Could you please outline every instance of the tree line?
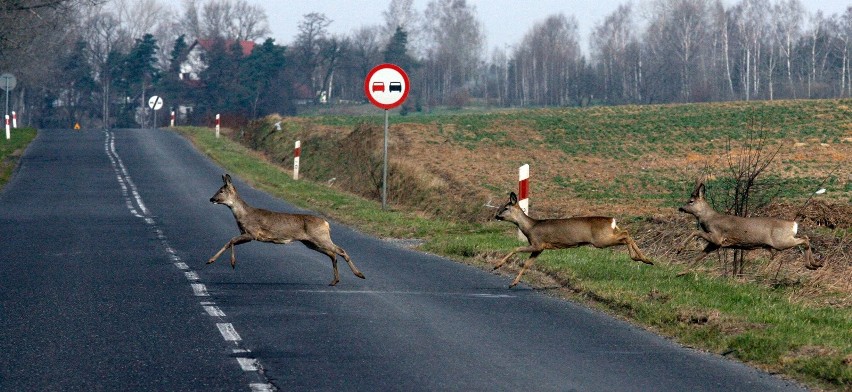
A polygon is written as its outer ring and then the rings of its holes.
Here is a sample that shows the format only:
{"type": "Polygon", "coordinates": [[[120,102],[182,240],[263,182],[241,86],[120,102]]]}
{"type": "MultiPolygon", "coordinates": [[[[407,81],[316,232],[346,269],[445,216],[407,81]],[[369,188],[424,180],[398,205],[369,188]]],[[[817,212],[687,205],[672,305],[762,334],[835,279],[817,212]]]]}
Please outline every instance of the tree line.
{"type": "Polygon", "coordinates": [[[584,54],[576,17],[556,12],[531,26],[521,41],[510,47],[486,49],[484,31],[475,6],[464,0],[431,0],[422,13],[414,8],[413,0],[391,0],[380,24],[364,25],[347,34],[331,34],[329,27],[335,22],[322,13],[309,13],[296,22],[299,32],[292,42],[278,43],[271,37],[265,10],[244,0],[184,0],[179,10],[162,0],[18,0],[0,5],[0,71],[14,73],[20,81],[11,98],[23,119],[41,127],[64,127],[79,120],[94,126],[133,127],[149,121],[144,99],[155,93],[166,98],[167,106],[191,108],[182,120],[198,124],[211,121],[212,113],[229,113],[231,118],[251,119],[271,113],[294,114],[301,105],[335,105],[364,103],[363,78],[372,67],[383,62],[396,63],[408,72],[413,85],[402,114],[439,107],[490,106],[494,107],[641,104],[735,100],[849,97],[852,93],[852,6],[841,14],[807,13],[800,0],[742,0],[726,6],[721,0],[651,0],[637,4],[626,2],[595,25],[584,54]],[[196,80],[183,79],[181,66],[198,40],[212,40],[215,45],[202,53],[204,66],[196,80]],[[247,54],[239,42],[253,41],[253,50],[247,54]]]}

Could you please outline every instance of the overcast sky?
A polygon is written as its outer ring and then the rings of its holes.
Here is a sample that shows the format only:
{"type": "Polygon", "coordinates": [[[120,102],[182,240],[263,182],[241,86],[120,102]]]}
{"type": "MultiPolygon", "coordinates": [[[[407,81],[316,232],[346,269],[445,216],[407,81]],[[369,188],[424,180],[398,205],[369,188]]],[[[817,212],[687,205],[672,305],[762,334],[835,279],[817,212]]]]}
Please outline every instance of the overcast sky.
{"type": "MultiPolygon", "coordinates": [[[[629,0],[534,0],[530,1],[508,0],[468,0],[468,4],[474,5],[479,19],[485,31],[487,42],[486,48],[488,52],[497,47],[505,48],[519,43],[530,28],[536,23],[553,14],[562,13],[568,16],[574,15],[578,19],[581,38],[581,45],[584,49],[588,47],[588,36],[591,29],[619,6],[629,0]]],[[[384,23],[382,14],[388,7],[390,0],[248,0],[262,6],[267,12],[272,36],[278,44],[286,45],[293,42],[298,32],[298,24],[303,20],[303,15],[313,12],[323,13],[333,21],[329,28],[330,32],[336,34],[349,34],[357,27],[384,23]]],[[[811,13],[821,9],[827,15],[842,13],[852,4],[852,0],[803,0],[802,2],[811,13]]],[[[429,0],[415,0],[415,6],[420,13],[424,10],[429,0]]],[[[633,0],[634,5],[642,5],[646,0],[633,0]]],[[[724,4],[734,4],[739,1],[724,0],[724,4]]]]}

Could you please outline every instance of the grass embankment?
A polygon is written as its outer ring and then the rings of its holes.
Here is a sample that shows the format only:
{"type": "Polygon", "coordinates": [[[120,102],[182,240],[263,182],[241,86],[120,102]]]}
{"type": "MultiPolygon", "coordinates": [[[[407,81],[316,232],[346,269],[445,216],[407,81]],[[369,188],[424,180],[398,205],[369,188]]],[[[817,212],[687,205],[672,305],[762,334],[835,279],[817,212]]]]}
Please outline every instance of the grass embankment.
{"type": "MultiPolygon", "coordinates": [[[[800,283],[775,285],[711,274],[676,275],[685,269],[682,264],[660,260],[653,267],[630,261],[623,249],[578,249],[544,252],[526,281],[541,287],[556,287],[547,291],[583,302],[628,319],[685,344],[742,360],[772,372],[782,373],[815,387],[840,390],[852,387],[852,313],[848,305],[830,305],[831,301],[801,300],[800,283]]],[[[434,149],[451,142],[471,150],[497,145],[580,150],[557,157],[570,167],[599,165],[596,154],[613,156],[635,167],[650,156],[678,157],[706,144],[708,156],[725,149],[706,138],[684,135],[686,129],[733,129],[753,119],[754,110],[722,104],[714,106],[690,105],[643,108],[597,108],[590,110],[554,110],[514,111],[504,116],[489,114],[412,117],[410,121],[440,128],[443,142],[431,144],[434,149]],[[533,129],[532,137],[520,141],[494,123],[508,127],[533,129]],[[599,130],[593,135],[570,134],[590,125],[599,130]],[[671,143],[679,138],[694,138],[693,142],[671,143]],[[630,139],[625,138],[624,128],[629,128],[630,139]]],[[[519,244],[510,225],[498,222],[474,223],[453,221],[410,210],[382,211],[378,202],[341,192],[323,182],[293,181],[290,172],[271,164],[260,155],[227,138],[215,139],[209,129],[185,128],[180,131],[222,166],[258,187],[287,200],[379,236],[425,239],[421,249],[484,267],[519,244]]],[[[832,104],[807,102],[800,104],[769,104],[759,112],[767,125],[772,117],[784,119],[773,131],[806,143],[842,143],[850,128],[850,117],[822,113],[832,104]],[[806,117],[824,115],[833,123],[828,131],[807,124],[806,117]]],[[[667,207],[684,198],[684,190],[659,192],[673,183],[665,161],[647,167],[648,184],[617,198],[599,200],[604,204],[654,200],[654,205],[667,207]]],[[[826,172],[814,167],[827,163],[810,157],[800,162],[788,154],[782,163],[801,175],[819,179],[826,172]]],[[[569,183],[577,179],[562,173],[563,185],[552,175],[548,184],[536,188],[543,199],[560,191],[583,192],[569,183]]],[[[308,119],[311,124],[329,127],[352,127],[365,120],[331,116],[308,119]]],[[[848,200],[849,185],[841,179],[830,184],[831,190],[840,200],[848,200]]],[[[628,170],[608,174],[610,179],[630,175],[628,170]]],[[[595,200],[599,189],[589,189],[586,197],[595,200]]],[[[510,173],[504,183],[515,182],[510,173]]],[[[496,183],[481,185],[501,189],[496,183]]],[[[620,187],[605,192],[620,192],[620,187]]]]}
{"type": "Polygon", "coordinates": [[[18,128],[10,132],[11,139],[6,140],[4,135],[0,142],[0,188],[2,188],[9,180],[17,165],[18,160],[21,156],[29,143],[34,139],[37,133],[34,128],[18,128]]]}

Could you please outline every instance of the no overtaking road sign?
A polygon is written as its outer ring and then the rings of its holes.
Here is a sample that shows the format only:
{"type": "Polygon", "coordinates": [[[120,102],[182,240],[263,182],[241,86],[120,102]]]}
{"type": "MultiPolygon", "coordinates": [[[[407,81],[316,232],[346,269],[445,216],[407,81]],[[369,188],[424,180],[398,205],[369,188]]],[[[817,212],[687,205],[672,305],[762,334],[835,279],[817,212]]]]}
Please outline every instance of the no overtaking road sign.
{"type": "Polygon", "coordinates": [[[387,110],[398,106],[402,104],[408,96],[410,84],[407,74],[397,65],[387,63],[378,65],[370,71],[365,79],[364,89],[366,95],[372,104],[380,108],[387,110]]]}

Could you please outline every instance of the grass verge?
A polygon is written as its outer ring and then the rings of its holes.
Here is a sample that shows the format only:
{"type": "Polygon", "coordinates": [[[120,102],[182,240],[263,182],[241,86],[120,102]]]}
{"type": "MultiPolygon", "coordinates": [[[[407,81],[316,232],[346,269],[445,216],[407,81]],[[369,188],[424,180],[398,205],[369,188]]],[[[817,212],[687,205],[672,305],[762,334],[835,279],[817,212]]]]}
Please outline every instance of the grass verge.
{"type": "MultiPolygon", "coordinates": [[[[536,286],[556,286],[550,292],[603,310],[675,339],[680,343],[737,359],[774,373],[780,373],[814,387],[833,390],[845,390],[852,386],[852,313],[849,308],[816,305],[794,301],[795,288],[783,286],[773,288],[730,278],[692,274],[676,277],[683,267],[659,263],[652,267],[631,261],[623,249],[578,249],[544,252],[537,262],[537,273],[527,274],[525,281],[536,286]]],[[[209,129],[185,127],[177,129],[201,150],[225,168],[260,189],[376,236],[425,239],[424,250],[483,267],[518,244],[513,226],[498,222],[476,223],[458,223],[423,217],[412,211],[383,211],[378,203],[338,191],[324,184],[292,180],[290,173],[268,163],[256,153],[224,137],[217,140],[209,129]]]]}
{"type": "Polygon", "coordinates": [[[4,139],[0,140],[0,188],[2,188],[10,179],[17,165],[18,161],[29,143],[36,137],[37,133],[36,129],[32,128],[19,128],[10,133],[11,138],[7,140],[4,139]]]}

